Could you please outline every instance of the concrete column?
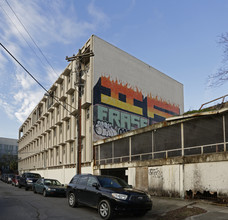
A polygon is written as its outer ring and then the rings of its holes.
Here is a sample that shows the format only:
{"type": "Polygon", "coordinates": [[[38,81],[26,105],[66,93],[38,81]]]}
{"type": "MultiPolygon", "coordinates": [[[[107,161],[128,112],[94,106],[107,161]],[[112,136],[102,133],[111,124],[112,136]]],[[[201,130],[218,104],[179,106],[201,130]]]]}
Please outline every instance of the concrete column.
{"type": "Polygon", "coordinates": [[[181,126],[181,144],[182,152],[182,156],[184,156],[184,125],[182,121],[181,126]]]}
{"type": "Polygon", "coordinates": [[[54,150],[53,155],[53,164],[54,166],[57,165],[57,160],[56,156],[57,158],[56,151],[56,147],[54,147],[53,152],[54,150]]]}
{"type": "Polygon", "coordinates": [[[226,130],[225,127],[226,129],[225,124],[225,115],[223,115],[223,130],[224,144],[224,150],[226,153],[226,130]]]}
{"type": "Polygon", "coordinates": [[[152,159],[154,159],[154,131],[152,131],[152,138],[151,136],[152,140],[152,159]]]}
{"type": "Polygon", "coordinates": [[[131,155],[132,149],[131,150],[132,147],[131,142],[132,144],[131,140],[132,141],[131,137],[129,137],[129,161],[131,161],[131,157],[132,153],[131,155]]]}
{"type": "Polygon", "coordinates": [[[182,165],[179,165],[179,190],[180,198],[184,199],[185,195],[185,191],[184,188],[185,190],[184,183],[184,164],[180,164],[182,165]]]}

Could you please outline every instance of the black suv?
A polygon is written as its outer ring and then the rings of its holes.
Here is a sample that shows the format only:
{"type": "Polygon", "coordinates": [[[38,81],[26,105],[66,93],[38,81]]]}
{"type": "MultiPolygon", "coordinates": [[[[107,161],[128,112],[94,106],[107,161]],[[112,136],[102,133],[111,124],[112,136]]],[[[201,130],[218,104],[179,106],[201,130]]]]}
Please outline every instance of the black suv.
{"type": "Polygon", "coordinates": [[[119,178],[111,176],[98,175],[84,174],[80,174],[74,176],[70,182],[67,187],[67,194],[68,202],[69,206],[74,207],[78,206],[80,204],[86,205],[92,207],[97,208],[100,216],[104,219],[111,219],[112,215],[118,213],[133,213],[134,215],[141,216],[145,215],[146,212],[152,209],[152,202],[149,194],[139,190],[134,189],[123,180],[119,178]]]}
{"type": "Polygon", "coordinates": [[[23,173],[21,177],[19,179],[18,183],[18,187],[21,188],[22,186],[26,188],[24,189],[27,190],[30,188],[31,190],[33,186],[33,182],[34,183],[40,178],[41,178],[40,174],[35,173],[31,173],[29,172],[27,173],[23,173]]]}

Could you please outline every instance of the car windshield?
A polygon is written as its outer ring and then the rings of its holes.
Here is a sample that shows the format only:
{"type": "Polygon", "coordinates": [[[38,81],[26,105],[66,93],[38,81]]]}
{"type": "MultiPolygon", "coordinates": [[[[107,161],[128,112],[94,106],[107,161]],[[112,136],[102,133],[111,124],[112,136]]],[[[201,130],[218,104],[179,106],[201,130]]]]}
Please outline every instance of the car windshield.
{"type": "Polygon", "coordinates": [[[107,177],[99,176],[97,177],[101,186],[105,188],[122,188],[129,187],[129,185],[123,180],[119,178],[113,177],[107,177]]]}
{"type": "Polygon", "coordinates": [[[57,180],[50,179],[46,179],[45,181],[44,179],[44,184],[48,186],[61,186],[61,183],[57,180]]]}
{"type": "Polygon", "coordinates": [[[40,178],[40,175],[39,174],[31,173],[26,176],[29,178],[40,178]]]}

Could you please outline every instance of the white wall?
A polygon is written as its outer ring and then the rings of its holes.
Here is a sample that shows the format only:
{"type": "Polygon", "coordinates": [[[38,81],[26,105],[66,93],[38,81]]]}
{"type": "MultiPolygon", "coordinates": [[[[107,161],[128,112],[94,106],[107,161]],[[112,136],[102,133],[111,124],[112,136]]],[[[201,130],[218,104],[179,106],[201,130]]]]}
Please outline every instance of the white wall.
{"type": "Polygon", "coordinates": [[[33,170],[29,171],[32,172],[39,173],[42,177],[46,178],[50,178],[59,180],[62,184],[68,184],[72,178],[76,173],[76,169],[74,168],[64,168],[62,169],[56,169],[40,170],[33,170]]]}
{"type": "Polygon", "coordinates": [[[141,90],[144,95],[148,95],[150,94],[154,97],[158,96],[160,98],[164,101],[174,104],[179,105],[181,115],[184,110],[183,86],[182,84],[147,64],[132,56],[122,50],[99,38],[93,35],[94,42],[94,46],[93,50],[95,55],[94,70],[94,83],[97,83],[97,81],[102,75],[107,76],[111,76],[113,80],[118,80],[124,84],[128,83],[128,85],[135,87],[141,90]]]}
{"type": "Polygon", "coordinates": [[[148,167],[148,190],[152,193],[156,195],[177,196],[184,197],[186,191],[192,190],[194,193],[199,192],[203,193],[205,191],[213,192],[217,192],[218,196],[228,196],[228,161],[223,161],[221,162],[216,162],[200,163],[180,165],[168,165],[153,167],[148,167]]]}
{"type": "Polygon", "coordinates": [[[203,191],[207,191],[216,192],[220,194],[228,194],[228,161],[223,161],[221,162],[200,163],[196,164],[189,164],[185,165],[184,170],[185,190],[191,190],[196,192],[199,191],[202,193],[203,191]]]}

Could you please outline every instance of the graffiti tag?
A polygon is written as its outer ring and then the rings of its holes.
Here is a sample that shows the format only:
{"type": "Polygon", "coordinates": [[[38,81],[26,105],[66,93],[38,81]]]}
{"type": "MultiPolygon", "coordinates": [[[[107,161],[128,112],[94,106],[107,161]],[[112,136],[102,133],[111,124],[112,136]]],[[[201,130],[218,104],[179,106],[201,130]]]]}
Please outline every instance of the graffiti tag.
{"type": "Polygon", "coordinates": [[[111,123],[104,121],[97,120],[95,124],[94,125],[94,130],[96,134],[104,137],[110,137],[120,134],[124,133],[128,130],[126,129],[117,127],[117,126],[114,128],[111,123]]]}
{"type": "Polygon", "coordinates": [[[150,175],[154,178],[162,178],[162,174],[161,170],[157,168],[155,169],[151,168],[150,170],[149,168],[149,175],[150,175]]]}

